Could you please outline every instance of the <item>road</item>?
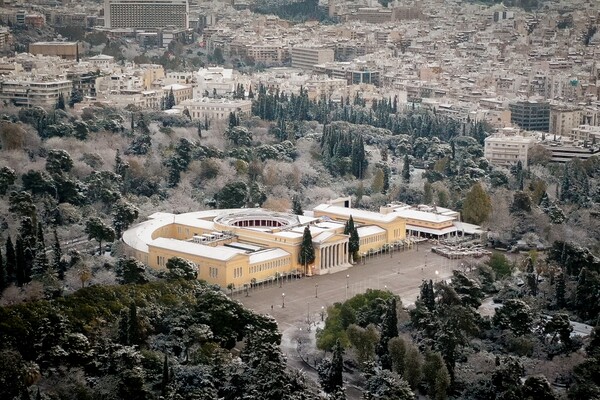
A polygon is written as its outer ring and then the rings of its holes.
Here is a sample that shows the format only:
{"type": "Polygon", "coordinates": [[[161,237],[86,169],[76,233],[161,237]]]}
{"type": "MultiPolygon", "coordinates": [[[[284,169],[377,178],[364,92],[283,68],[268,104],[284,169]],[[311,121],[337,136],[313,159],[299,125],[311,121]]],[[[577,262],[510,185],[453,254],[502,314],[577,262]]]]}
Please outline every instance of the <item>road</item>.
{"type": "MultiPolygon", "coordinates": [[[[314,349],[314,340],[315,323],[320,323],[328,307],[336,302],[341,302],[370,288],[388,290],[400,296],[405,307],[413,303],[419,294],[419,288],[423,279],[439,280],[448,278],[456,267],[460,266],[462,260],[449,260],[431,252],[431,245],[423,243],[413,249],[369,257],[364,262],[337,273],[296,279],[284,282],[280,286],[276,283],[252,290],[247,295],[243,292],[235,293],[232,297],[259,314],[269,314],[275,318],[282,333],[282,350],[286,355],[290,366],[294,368],[304,370],[308,377],[317,380],[316,373],[311,367],[313,361],[309,359],[309,365],[303,361],[312,354],[307,349],[314,349]],[[299,342],[303,351],[298,351],[299,342]],[[312,323],[310,327],[308,321],[312,323]]],[[[348,399],[360,398],[360,393],[348,387],[347,392],[348,399]]]]}

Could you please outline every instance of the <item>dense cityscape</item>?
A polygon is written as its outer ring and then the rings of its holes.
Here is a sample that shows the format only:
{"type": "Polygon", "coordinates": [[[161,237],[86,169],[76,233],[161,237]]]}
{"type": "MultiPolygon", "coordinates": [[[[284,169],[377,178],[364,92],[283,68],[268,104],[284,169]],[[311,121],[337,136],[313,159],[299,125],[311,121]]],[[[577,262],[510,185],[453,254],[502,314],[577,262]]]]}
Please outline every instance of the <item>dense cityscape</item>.
{"type": "Polygon", "coordinates": [[[596,0],[326,0],[283,1],[273,0],[107,0],[101,1],[0,0],[0,208],[0,382],[0,399],[332,399],[469,399],[502,400],[600,399],[600,6],[596,0]]]}

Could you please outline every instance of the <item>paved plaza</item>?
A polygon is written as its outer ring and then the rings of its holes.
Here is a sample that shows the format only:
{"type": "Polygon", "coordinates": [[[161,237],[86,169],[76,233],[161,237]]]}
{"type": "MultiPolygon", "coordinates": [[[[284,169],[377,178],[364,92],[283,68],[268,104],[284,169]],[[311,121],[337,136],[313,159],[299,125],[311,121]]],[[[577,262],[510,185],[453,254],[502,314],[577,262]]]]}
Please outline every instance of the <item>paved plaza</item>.
{"type": "Polygon", "coordinates": [[[419,288],[423,279],[439,280],[448,278],[455,267],[460,266],[462,260],[450,260],[432,253],[430,244],[421,243],[418,248],[367,257],[364,261],[338,273],[289,280],[281,283],[281,288],[276,282],[249,291],[248,296],[243,292],[237,293],[232,297],[259,314],[270,314],[275,318],[282,332],[293,326],[299,328],[307,326],[307,320],[320,322],[322,313],[333,303],[342,301],[368,289],[386,289],[400,296],[405,307],[414,302],[419,294],[419,288]]]}

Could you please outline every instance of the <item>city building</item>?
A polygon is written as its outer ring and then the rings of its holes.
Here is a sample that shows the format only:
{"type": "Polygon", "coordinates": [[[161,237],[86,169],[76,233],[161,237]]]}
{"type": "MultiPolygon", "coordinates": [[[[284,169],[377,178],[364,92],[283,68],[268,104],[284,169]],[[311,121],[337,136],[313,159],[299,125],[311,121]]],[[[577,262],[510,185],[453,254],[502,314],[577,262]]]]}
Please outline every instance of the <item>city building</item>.
{"type": "Polygon", "coordinates": [[[216,120],[224,120],[229,118],[230,113],[234,113],[238,115],[250,115],[251,112],[252,100],[242,100],[202,97],[204,98],[198,98],[185,100],[177,104],[174,108],[182,111],[186,109],[188,110],[192,119],[198,119],[203,120],[208,119],[209,121],[216,120]]]}
{"type": "Polygon", "coordinates": [[[511,112],[511,122],[517,125],[522,129],[527,130],[548,132],[550,124],[550,104],[545,101],[524,100],[526,101],[518,101],[509,105],[511,112]]]}
{"type": "Polygon", "coordinates": [[[315,65],[334,61],[334,50],[320,47],[315,47],[293,46],[291,49],[291,63],[292,67],[310,70],[314,69],[315,65]]]}
{"type": "Polygon", "coordinates": [[[62,93],[66,102],[70,96],[72,88],[72,83],[70,80],[45,76],[25,76],[21,78],[7,77],[0,80],[0,101],[6,104],[12,103],[18,106],[24,106],[28,107],[35,106],[39,106],[45,108],[53,108],[57,103],[59,97],[62,93]]]}
{"type": "Polygon", "coordinates": [[[164,269],[170,257],[182,257],[194,263],[198,269],[198,278],[223,287],[233,284],[238,288],[255,283],[273,281],[282,275],[325,274],[339,271],[349,267],[348,235],[342,234],[345,225],[312,217],[272,212],[260,209],[230,209],[204,211],[182,214],[154,213],[149,219],[126,231],[123,236],[127,254],[156,269],[164,269]],[[305,226],[310,227],[316,258],[312,265],[299,264],[299,253],[305,226]]]}
{"type": "Polygon", "coordinates": [[[78,61],[81,54],[83,54],[84,48],[82,42],[60,42],[56,41],[54,42],[37,42],[29,44],[29,53],[36,55],[57,56],[65,59],[78,61]]]}
{"type": "Polygon", "coordinates": [[[189,5],[187,0],[104,0],[104,20],[106,28],[158,29],[169,27],[182,28],[187,29],[189,24],[188,20],[189,14],[189,5]]]}
{"type": "Polygon", "coordinates": [[[600,149],[597,145],[589,146],[580,146],[573,143],[550,142],[542,145],[551,152],[551,156],[550,161],[557,163],[565,163],[574,159],[586,160],[591,157],[600,156],[600,149]]]}
{"type": "Polygon", "coordinates": [[[568,136],[572,130],[574,128],[580,125],[582,117],[582,108],[569,106],[551,106],[550,111],[549,132],[554,135],[561,136],[568,136]]]}
{"type": "Polygon", "coordinates": [[[568,137],[575,142],[593,144],[600,143],[600,126],[581,125],[572,129],[568,137]]]}
{"type": "Polygon", "coordinates": [[[519,160],[523,165],[527,165],[528,155],[529,148],[535,143],[535,139],[533,137],[529,137],[517,135],[509,135],[499,134],[486,137],[485,139],[484,148],[484,157],[493,164],[498,165],[509,165],[516,164],[519,160]]]}
{"type": "Polygon", "coordinates": [[[196,79],[197,85],[194,89],[194,98],[213,96],[224,96],[229,95],[234,92],[236,86],[236,82],[233,76],[233,70],[231,69],[220,67],[208,67],[206,68],[200,68],[196,75],[196,79]]]}
{"type": "Polygon", "coordinates": [[[166,95],[168,95],[172,89],[175,101],[175,104],[178,104],[186,100],[192,99],[193,95],[193,91],[192,86],[188,85],[176,84],[172,84],[163,86],[163,90],[166,95]]]}

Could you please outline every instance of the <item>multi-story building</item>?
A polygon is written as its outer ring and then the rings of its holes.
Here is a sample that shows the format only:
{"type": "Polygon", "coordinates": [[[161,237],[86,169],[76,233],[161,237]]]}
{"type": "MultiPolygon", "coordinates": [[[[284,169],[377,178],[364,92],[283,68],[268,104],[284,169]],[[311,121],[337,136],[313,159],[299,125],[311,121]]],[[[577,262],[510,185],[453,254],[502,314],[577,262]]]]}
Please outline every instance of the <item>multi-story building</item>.
{"type": "Polygon", "coordinates": [[[11,35],[8,29],[3,27],[0,27],[0,50],[2,50],[8,45],[11,38],[11,35]]]}
{"type": "Polygon", "coordinates": [[[208,67],[199,69],[196,77],[197,85],[195,88],[194,98],[200,97],[217,96],[225,96],[234,92],[236,83],[233,75],[233,71],[234,70],[220,67],[208,67]]]}
{"type": "Polygon", "coordinates": [[[550,105],[548,102],[544,101],[524,100],[526,101],[518,101],[509,105],[511,112],[511,122],[518,125],[521,129],[528,130],[548,132],[550,123],[550,105]]]}
{"type": "Polygon", "coordinates": [[[38,76],[26,76],[22,78],[8,77],[0,80],[0,101],[7,103],[11,102],[16,105],[21,106],[39,106],[45,108],[50,108],[55,106],[61,93],[66,101],[70,96],[72,88],[72,81],[58,77],[38,76]]]}
{"type": "Polygon", "coordinates": [[[368,23],[377,24],[391,22],[393,15],[392,10],[388,9],[373,8],[367,7],[363,7],[342,16],[345,21],[360,21],[368,23]]]}
{"type": "Polygon", "coordinates": [[[489,136],[485,139],[484,152],[484,157],[493,164],[498,165],[511,165],[521,161],[523,165],[527,164],[529,148],[535,143],[535,138],[517,135],[510,136],[501,134],[489,136]]]}
{"type": "Polygon", "coordinates": [[[572,129],[568,136],[571,140],[576,141],[580,143],[600,143],[600,126],[580,125],[572,129]]]}
{"type": "Polygon", "coordinates": [[[84,49],[83,47],[83,43],[79,42],[37,42],[29,44],[29,53],[36,55],[57,56],[70,60],[78,60],[84,49]]]}
{"type": "Polygon", "coordinates": [[[591,157],[600,156],[600,149],[597,145],[589,146],[580,146],[573,144],[557,142],[551,142],[543,146],[551,152],[550,162],[565,163],[574,159],[586,160],[591,157]]]}
{"type": "Polygon", "coordinates": [[[203,97],[204,98],[193,99],[182,101],[173,108],[181,110],[187,109],[189,112],[192,119],[196,119],[203,120],[208,119],[209,121],[214,120],[226,120],[232,112],[238,115],[250,115],[251,112],[252,100],[237,100],[203,97]]]}
{"type": "Polygon", "coordinates": [[[554,135],[563,136],[569,135],[572,129],[580,125],[582,117],[582,108],[578,107],[560,106],[551,106],[550,111],[549,132],[554,135]]]}
{"type": "Polygon", "coordinates": [[[188,85],[176,84],[171,84],[162,87],[164,93],[168,95],[172,90],[175,103],[176,105],[182,102],[193,98],[193,90],[192,86],[188,85]]]}
{"type": "Polygon", "coordinates": [[[106,28],[124,28],[147,29],[159,29],[171,26],[178,28],[188,29],[189,4],[187,0],[104,0],[104,19],[106,28]]]}
{"type": "Polygon", "coordinates": [[[325,74],[332,78],[345,79],[348,85],[369,84],[376,86],[380,86],[382,72],[372,65],[359,64],[352,62],[328,62],[330,63],[319,64],[314,66],[314,71],[317,73],[325,74]]]}
{"type": "Polygon", "coordinates": [[[320,47],[311,47],[295,46],[291,48],[291,61],[292,67],[310,70],[314,69],[315,65],[334,61],[334,50],[320,47]]]}

